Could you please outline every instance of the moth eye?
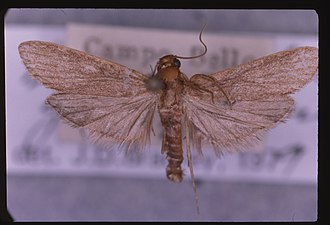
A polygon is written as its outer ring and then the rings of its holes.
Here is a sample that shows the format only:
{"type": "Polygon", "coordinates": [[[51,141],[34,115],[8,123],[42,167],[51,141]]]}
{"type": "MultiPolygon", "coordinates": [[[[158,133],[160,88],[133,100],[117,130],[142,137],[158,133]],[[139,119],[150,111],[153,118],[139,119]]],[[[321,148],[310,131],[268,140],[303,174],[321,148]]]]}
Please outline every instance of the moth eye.
{"type": "Polygon", "coordinates": [[[181,63],[178,59],[174,59],[174,65],[179,68],[180,68],[181,64],[181,63]]]}

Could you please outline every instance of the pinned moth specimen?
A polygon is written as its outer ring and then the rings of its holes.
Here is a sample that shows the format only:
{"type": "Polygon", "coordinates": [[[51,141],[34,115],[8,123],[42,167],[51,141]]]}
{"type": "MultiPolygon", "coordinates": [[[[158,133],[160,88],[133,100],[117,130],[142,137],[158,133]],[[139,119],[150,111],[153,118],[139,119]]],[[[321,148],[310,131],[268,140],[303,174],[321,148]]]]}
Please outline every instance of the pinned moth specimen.
{"type": "Polygon", "coordinates": [[[191,145],[198,152],[202,153],[202,142],[206,141],[213,145],[216,154],[220,155],[224,152],[234,152],[257,142],[264,132],[287,119],[293,109],[294,101],[290,95],[307,84],[317,72],[318,66],[318,49],[313,47],[302,47],[291,49],[260,58],[210,75],[196,74],[189,79],[180,69],[180,59],[190,59],[200,57],[207,53],[207,48],[201,37],[202,31],[198,37],[205,50],[201,55],[189,57],[173,55],[168,55],[161,57],[155,67],[152,76],[147,76],[137,71],[117,63],[54,43],[39,41],[29,41],[19,44],[19,53],[30,75],[48,88],[56,91],[47,98],[47,103],[58,113],[61,118],[73,127],[85,128],[89,131],[95,141],[117,143],[128,148],[143,149],[149,140],[152,129],[152,123],[155,112],[159,113],[164,132],[162,141],[161,152],[167,155],[168,164],[166,168],[167,178],[174,182],[181,182],[183,178],[183,171],[181,167],[184,158],[183,149],[183,139],[185,142],[187,158],[196,199],[197,199],[191,156],[191,145]],[[186,134],[184,139],[182,133],[186,134]]]}

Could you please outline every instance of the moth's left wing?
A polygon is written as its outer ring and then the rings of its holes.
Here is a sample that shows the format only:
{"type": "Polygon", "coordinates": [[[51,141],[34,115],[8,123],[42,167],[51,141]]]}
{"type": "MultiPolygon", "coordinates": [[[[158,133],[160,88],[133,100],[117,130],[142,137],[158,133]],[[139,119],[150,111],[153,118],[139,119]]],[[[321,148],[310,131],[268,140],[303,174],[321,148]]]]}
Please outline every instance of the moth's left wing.
{"type": "Polygon", "coordinates": [[[224,150],[239,149],[257,141],[263,132],[273,127],[280,122],[285,120],[293,109],[294,100],[288,95],[303,87],[313,78],[317,71],[318,65],[318,49],[311,47],[301,47],[284,51],[260,58],[244,64],[213,74],[208,77],[205,75],[196,75],[192,77],[190,81],[193,85],[187,85],[185,94],[183,98],[185,114],[189,121],[192,135],[192,140],[197,150],[201,151],[201,140],[206,139],[220,152],[224,150]]]}
{"type": "Polygon", "coordinates": [[[290,96],[278,96],[257,101],[240,101],[236,102],[230,107],[226,102],[225,98],[220,99],[216,98],[214,103],[211,101],[189,95],[184,96],[184,112],[188,120],[191,134],[191,138],[194,148],[200,152],[202,151],[201,146],[201,141],[205,140],[212,144],[216,152],[220,154],[225,151],[236,151],[250,146],[259,141],[263,133],[267,130],[273,127],[278,123],[285,120],[291,112],[294,101],[290,96]]]}

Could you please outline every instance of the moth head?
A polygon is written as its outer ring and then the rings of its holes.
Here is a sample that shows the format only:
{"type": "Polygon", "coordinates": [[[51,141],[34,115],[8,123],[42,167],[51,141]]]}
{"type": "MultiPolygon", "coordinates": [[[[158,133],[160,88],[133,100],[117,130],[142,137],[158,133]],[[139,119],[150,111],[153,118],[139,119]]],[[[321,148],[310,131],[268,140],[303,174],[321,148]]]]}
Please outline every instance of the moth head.
{"type": "Polygon", "coordinates": [[[172,55],[166,55],[159,59],[158,63],[157,64],[157,71],[159,71],[164,68],[172,66],[179,68],[180,68],[181,64],[181,63],[177,58],[176,56],[172,55]]]}
{"type": "Polygon", "coordinates": [[[161,70],[162,69],[172,66],[180,69],[181,63],[178,59],[192,59],[201,57],[206,54],[207,50],[207,48],[206,44],[202,41],[201,36],[206,24],[205,24],[202,29],[199,35],[199,40],[204,47],[204,51],[200,55],[192,56],[186,56],[170,55],[162,56],[164,57],[160,58],[156,66],[157,70],[157,72],[161,70]]]}

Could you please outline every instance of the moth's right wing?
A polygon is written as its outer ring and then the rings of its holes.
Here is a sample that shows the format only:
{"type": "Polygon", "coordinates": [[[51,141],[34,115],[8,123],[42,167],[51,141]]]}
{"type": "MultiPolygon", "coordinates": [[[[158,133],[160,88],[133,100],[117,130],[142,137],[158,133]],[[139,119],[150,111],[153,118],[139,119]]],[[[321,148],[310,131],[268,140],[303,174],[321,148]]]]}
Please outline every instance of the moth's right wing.
{"type": "Polygon", "coordinates": [[[57,93],[48,97],[47,101],[60,115],[64,120],[74,127],[80,127],[87,128],[90,132],[95,141],[97,141],[108,144],[113,144],[112,141],[122,144],[133,145],[139,149],[143,149],[149,140],[152,127],[153,116],[157,104],[156,97],[147,93],[136,96],[113,97],[87,94],[57,93]]]}
{"type": "Polygon", "coordinates": [[[134,70],[128,68],[124,66],[102,58],[91,55],[84,52],[53,43],[40,41],[29,41],[19,44],[19,53],[30,75],[44,85],[45,87],[53,89],[59,92],[73,93],[90,94],[102,96],[120,96],[134,96],[146,92],[144,83],[147,78],[146,76],[134,70]]]}
{"type": "Polygon", "coordinates": [[[48,88],[56,90],[56,93],[48,97],[47,101],[58,113],[66,122],[75,127],[80,127],[87,128],[95,138],[97,140],[106,140],[119,142],[121,143],[138,144],[142,149],[149,138],[153,116],[157,103],[158,95],[146,89],[145,83],[148,77],[136,71],[119,64],[76,50],[63,46],[52,43],[39,41],[28,41],[20,44],[19,48],[19,52],[22,59],[31,76],[48,88]]]}

